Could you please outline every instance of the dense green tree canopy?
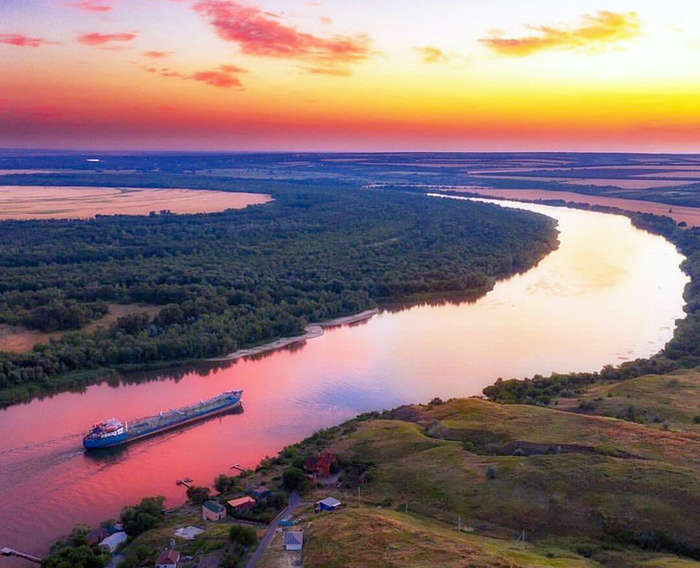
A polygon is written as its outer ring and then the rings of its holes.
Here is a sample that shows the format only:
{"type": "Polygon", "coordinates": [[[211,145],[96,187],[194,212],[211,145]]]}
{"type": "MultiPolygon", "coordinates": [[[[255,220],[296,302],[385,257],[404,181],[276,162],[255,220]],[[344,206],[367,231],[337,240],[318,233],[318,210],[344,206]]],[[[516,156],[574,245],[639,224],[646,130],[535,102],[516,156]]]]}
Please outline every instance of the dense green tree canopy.
{"type": "Polygon", "coordinates": [[[163,307],[153,320],[141,313],[120,318],[110,329],[90,334],[78,330],[26,354],[0,354],[0,389],[32,384],[51,389],[51,377],[71,371],[216,356],[247,346],[302,332],[307,323],[360,312],[381,302],[410,300],[432,295],[478,295],[488,290],[496,279],[528,268],[557,244],[553,221],[540,215],[483,204],[431,198],[422,195],[339,188],[274,186],[274,203],[213,214],[189,215],[105,216],[83,221],[7,221],[0,224],[0,322],[44,329],[74,328],[103,314],[106,303],[147,303],[163,307]]]}

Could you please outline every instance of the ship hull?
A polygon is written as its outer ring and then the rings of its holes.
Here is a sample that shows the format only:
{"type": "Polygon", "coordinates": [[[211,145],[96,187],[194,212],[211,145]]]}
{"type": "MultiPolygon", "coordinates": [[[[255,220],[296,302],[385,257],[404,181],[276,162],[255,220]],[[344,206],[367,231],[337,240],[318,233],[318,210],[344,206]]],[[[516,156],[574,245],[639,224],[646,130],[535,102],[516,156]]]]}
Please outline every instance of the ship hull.
{"type": "Polygon", "coordinates": [[[240,398],[235,401],[229,401],[219,406],[211,408],[166,425],[161,425],[148,429],[136,432],[131,432],[127,431],[125,434],[104,439],[97,439],[83,438],[83,445],[86,450],[95,450],[120,446],[127,444],[134,441],[148,437],[196,422],[212,416],[226,412],[240,407],[241,403],[240,398]]]}

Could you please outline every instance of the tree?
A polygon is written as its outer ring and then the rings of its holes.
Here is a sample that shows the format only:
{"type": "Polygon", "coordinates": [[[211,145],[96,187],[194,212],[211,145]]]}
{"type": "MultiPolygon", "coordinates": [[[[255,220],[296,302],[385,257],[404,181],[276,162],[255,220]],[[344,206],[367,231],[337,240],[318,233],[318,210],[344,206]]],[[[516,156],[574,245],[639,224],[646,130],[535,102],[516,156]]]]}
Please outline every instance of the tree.
{"type": "Polygon", "coordinates": [[[108,555],[96,546],[89,546],[87,539],[87,535],[89,528],[85,526],[79,525],[74,528],[69,536],[64,540],[56,541],[51,547],[50,553],[42,560],[41,564],[42,568],[103,568],[108,560],[108,555]]]}
{"type": "Polygon", "coordinates": [[[187,496],[194,505],[200,505],[206,501],[210,498],[210,490],[208,487],[198,486],[192,486],[187,489],[187,496]]]}
{"type": "Polygon", "coordinates": [[[120,517],[126,533],[131,536],[135,536],[153,528],[161,522],[164,516],[164,496],[144,498],[138,506],[128,506],[122,509],[120,517]]]}
{"type": "Polygon", "coordinates": [[[295,467],[291,467],[284,470],[282,477],[283,487],[289,492],[301,489],[307,479],[305,473],[301,470],[295,467]]]}
{"type": "Polygon", "coordinates": [[[214,486],[218,493],[224,493],[230,490],[236,486],[237,479],[234,477],[228,476],[224,474],[221,474],[215,478],[214,482],[214,486]]]}
{"type": "Polygon", "coordinates": [[[239,525],[234,525],[230,527],[229,536],[230,541],[243,547],[249,547],[254,546],[257,542],[257,534],[252,528],[239,525]]]}

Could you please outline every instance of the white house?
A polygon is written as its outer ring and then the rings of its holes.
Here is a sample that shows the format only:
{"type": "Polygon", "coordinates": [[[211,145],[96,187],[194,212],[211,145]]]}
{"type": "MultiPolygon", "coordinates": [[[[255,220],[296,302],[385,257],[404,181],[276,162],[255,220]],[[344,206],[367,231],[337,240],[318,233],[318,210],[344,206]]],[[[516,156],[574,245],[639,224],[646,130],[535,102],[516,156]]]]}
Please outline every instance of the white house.
{"type": "Polygon", "coordinates": [[[99,544],[100,547],[106,549],[112,554],[120,544],[127,540],[127,535],[124,531],[114,533],[101,541],[99,544]]]}
{"type": "Polygon", "coordinates": [[[284,546],[285,550],[290,551],[301,551],[303,547],[303,531],[288,531],[284,533],[284,546]]]}

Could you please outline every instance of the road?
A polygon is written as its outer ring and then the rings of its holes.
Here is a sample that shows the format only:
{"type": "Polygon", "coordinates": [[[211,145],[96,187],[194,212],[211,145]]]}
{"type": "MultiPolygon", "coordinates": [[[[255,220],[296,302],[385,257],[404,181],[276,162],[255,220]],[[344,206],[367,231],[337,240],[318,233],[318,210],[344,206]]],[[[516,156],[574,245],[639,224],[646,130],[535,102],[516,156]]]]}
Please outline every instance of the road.
{"type": "Polygon", "coordinates": [[[290,494],[287,507],[280,512],[270,523],[264,535],[257,548],[246,564],[246,568],[254,568],[262,557],[266,549],[274,536],[280,520],[292,514],[298,506],[300,502],[299,494],[296,491],[290,494]]]}

